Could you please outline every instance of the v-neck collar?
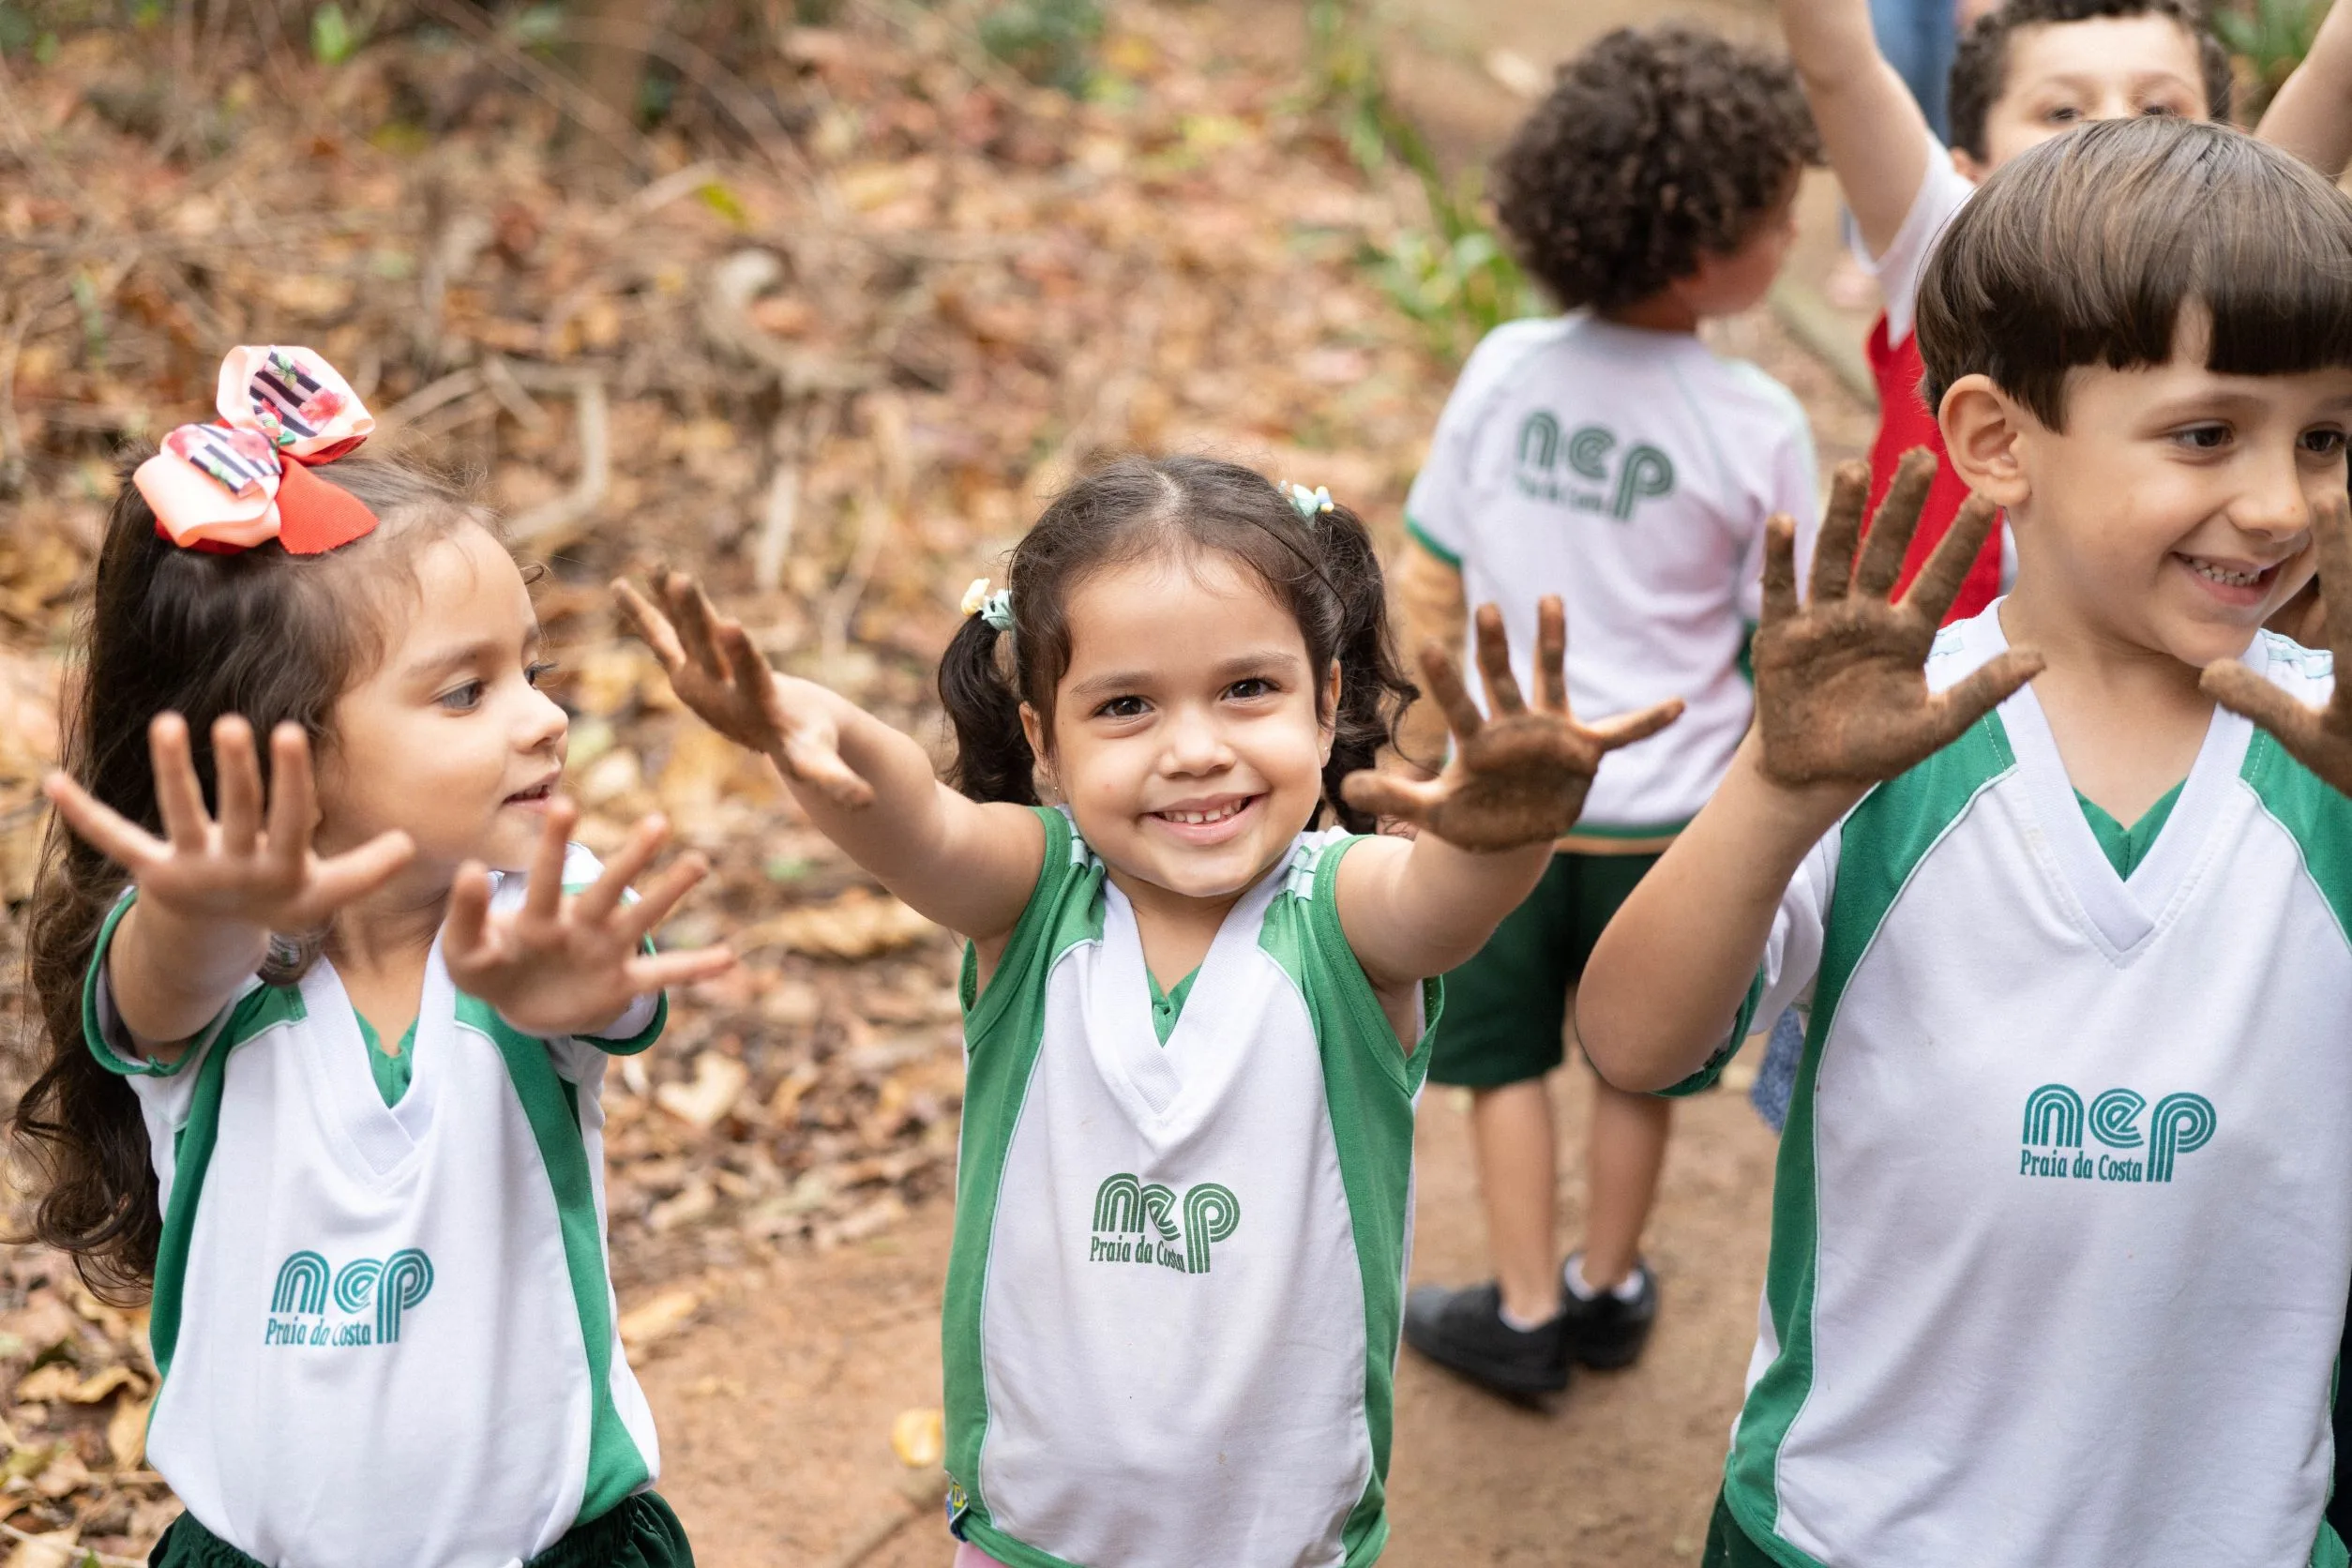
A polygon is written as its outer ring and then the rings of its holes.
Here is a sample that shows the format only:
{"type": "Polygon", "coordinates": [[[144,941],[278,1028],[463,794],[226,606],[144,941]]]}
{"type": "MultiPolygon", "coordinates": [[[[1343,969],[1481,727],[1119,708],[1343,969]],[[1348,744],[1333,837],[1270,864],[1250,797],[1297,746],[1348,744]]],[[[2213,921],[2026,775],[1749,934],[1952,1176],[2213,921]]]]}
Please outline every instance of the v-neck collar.
{"type": "Polygon", "coordinates": [[[323,1059],[310,1064],[324,1111],[343,1135],[345,1145],[356,1157],[360,1174],[379,1179],[393,1174],[412,1157],[430,1128],[439,1075],[432,1070],[438,1042],[455,1015],[455,994],[436,938],[427,964],[416,1023],[410,1038],[411,1082],[397,1103],[386,1106],[377,1084],[354,1006],[330,962],[323,957],[299,983],[306,1009],[323,1059]]]}
{"type": "Polygon", "coordinates": [[[1133,905],[1109,879],[1101,883],[1106,903],[1098,985],[1092,987],[1086,1003],[1086,1032],[1111,1084],[1132,1097],[1131,1110],[1142,1121],[1160,1123],[1176,1109],[1192,1077],[1214,1075],[1215,1054],[1239,1048],[1247,1033],[1241,1016],[1255,1006],[1255,989],[1242,983],[1267,911],[1288,876],[1291,858],[1287,852],[1227,913],[1195,975],[1185,1005],[1162,1046],[1151,1013],[1150,980],[1133,905]]]}
{"type": "MultiPolygon", "coordinates": [[[[2128,879],[2118,876],[2083,812],[2039,701],[2028,684],[2004,701],[1998,711],[2054,868],[2076,902],[2097,942],[2114,961],[2127,962],[2137,955],[2199,867],[2209,839],[2206,828],[2222,806],[2240,771],[2253,731],[2251,721],[2218,705],[2167,822],[2128,879]]],[[[1973,669],[2008,648],[1996,605],[1965,625],[1973,669]]],[[[2267,650],[2258,637],[2244,657],[2258,675],[2267,664],[2267,650]]]]}

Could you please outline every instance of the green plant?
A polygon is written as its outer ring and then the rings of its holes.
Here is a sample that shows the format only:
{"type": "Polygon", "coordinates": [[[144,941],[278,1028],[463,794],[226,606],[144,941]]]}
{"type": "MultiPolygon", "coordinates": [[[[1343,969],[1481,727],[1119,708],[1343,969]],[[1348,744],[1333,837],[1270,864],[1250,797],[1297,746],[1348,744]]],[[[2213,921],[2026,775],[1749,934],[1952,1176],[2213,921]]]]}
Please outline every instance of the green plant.
{"type": "Polygon", "coordinates": [[[2252,80],[2246,101],[2237,106],[2239,116],[2250,125],[2308,53],[2329,0],[2240,0],[2216,8],[2211,18],[2214,30],[2252,80]]]}
{"type": "Polygon", "coordinates": [[[1105,21],[1099,0],[1000,0],[979,21],[977,34],[986,50],[1031,81],[1077,95],[1084,93],[1093,77],[1094,50],[1102,35],[1105,21]]]}
{"type": "Polygon", "coordinates": [[[1371,176],[1400,165],[1418,180],[1429,215],[1429,230],[1405,230],[1385,245],[1366,244],[1362,260],[1396,307],[1424,328],[1439,356],[1457,362],[1493,327],[1540,309],[1540,298],[1486,221],[1476,172],[1449,180],[1419,127],[1386,93],[1372,29],[1364,17],[1362,0],[1311,0],[1307,9],[1311,99],[1331,120],[1353,159],[1371,176]]]}
{"type": "Polygon", "coordinates": [[[354,28],[338,0],[328,0],[313,11],[310,23],[310,44],[313,57],[321,63],[331,66],[342,64],[354,53],[363,39],[361,32],[354,28]]]}

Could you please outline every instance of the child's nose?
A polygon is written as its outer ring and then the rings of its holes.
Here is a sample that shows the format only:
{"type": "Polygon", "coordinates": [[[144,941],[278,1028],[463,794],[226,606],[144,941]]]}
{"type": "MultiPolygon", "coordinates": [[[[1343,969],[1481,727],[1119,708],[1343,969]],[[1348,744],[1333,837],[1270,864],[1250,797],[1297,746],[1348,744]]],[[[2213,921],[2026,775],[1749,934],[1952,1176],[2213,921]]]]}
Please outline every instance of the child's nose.
{"type": "Polygon", "coordinates": [[[1166,731],[1166,762],[1171,771],[1188,773],[1206,771],[1223,765],[1229,754],[1221,728],[1210,715],[1197,708],[1181,708],[1170,715],[1166,731]]]}
{"type": "Polygon", "coordinates": [[[563,707],[548,695],[535,689],[529,692],[518,738],[518,746],[526,752],[551,748],[565,740],[568,731],[568,715],[563,707]]]}
{"type": "Polygon", "coordinates": [[[2270,537],[2290,537],[2307,530],[2312,523],[2304,475],[2293,455],[2265,460],[2254,475],[2237,505],[2231,508],[2231,520],[2245,532],[2270,537]]]}

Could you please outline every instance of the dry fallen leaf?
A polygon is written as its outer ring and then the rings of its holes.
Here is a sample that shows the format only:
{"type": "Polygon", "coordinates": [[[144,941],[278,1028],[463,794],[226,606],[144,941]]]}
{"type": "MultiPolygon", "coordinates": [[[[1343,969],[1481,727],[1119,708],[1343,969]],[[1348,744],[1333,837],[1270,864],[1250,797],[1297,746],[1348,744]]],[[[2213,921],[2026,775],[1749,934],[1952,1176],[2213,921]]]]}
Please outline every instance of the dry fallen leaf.
{"type": "Polygon", "coordinates": [[[687,1083],[665,1083],[655,1091],[655,1101],[663,1108],[698,1130],[708,1130],[731,1111],[749,1080],[748,1071],[740,1061],[716,1051],[705,1051],[695,1057],[693,1079],[687,1083]]]}
{"type": "Polygon", "coordinates": [[[920,941],[936,928],[930,921],[897,898],[860,887],[849,889],[829,902],[794,908],[746,927],[731,939],[730,944],[739,955],[779,946],[807,955],[844,959],[862,959],[920,941]]]}
{"type": "Polygon", "coordinates": [[[148,1399],[125,1399],[117,1405],[108,1425],[107,1438],[109,1452],[119,1470],[136,1470],[143,1463],[145,1436],[154,1400],[148,1399]]]}
{"type": "Polygon", "coordinates": [[[69,1526],[63,1530],[19,1540],[7,1560],[6,1568],[70,1568],[75,1559],[74,1547],[79,1544],[79,1530],[69,1526]]]}
{"type": "Polygon", "coordinates": [[[894,1452],[901,1463],[911,1469],[921,1469],[941,1463],[943,1456],[943,1412],[939,1407],[912,1408],[901,1411],[893,1423],[891,1440],[894,1452]]]}
{"type": "Polygon", "coordinates": [[[626,1349],[632,1354],[641,1354],[686,1325],[701,1308],[701,1297],[698,1290],[683,1288],[663,1292],[621,1316],[618,1328],[626,1349]]]}

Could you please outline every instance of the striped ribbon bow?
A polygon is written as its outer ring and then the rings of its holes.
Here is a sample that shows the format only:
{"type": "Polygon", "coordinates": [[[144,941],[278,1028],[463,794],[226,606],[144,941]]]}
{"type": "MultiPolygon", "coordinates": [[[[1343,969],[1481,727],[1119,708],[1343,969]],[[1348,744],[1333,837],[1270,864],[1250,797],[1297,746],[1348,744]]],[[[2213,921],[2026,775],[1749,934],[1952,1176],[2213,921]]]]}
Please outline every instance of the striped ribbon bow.
{"type": "Polygon", "coordinates": [[[309,472],[357,448],[373,428],[373,419],[345,380],[317,352],[302,347],[240,345],[223,359],[215,403],[222,422],[182,425],[165,436],[160,451],[138,467],[132,480],[156,515],[158,535],[184,548],[231,554],[275,538],[292,554],[321,554],[373,530],[377,518],[358,498],[309,472]]]}

